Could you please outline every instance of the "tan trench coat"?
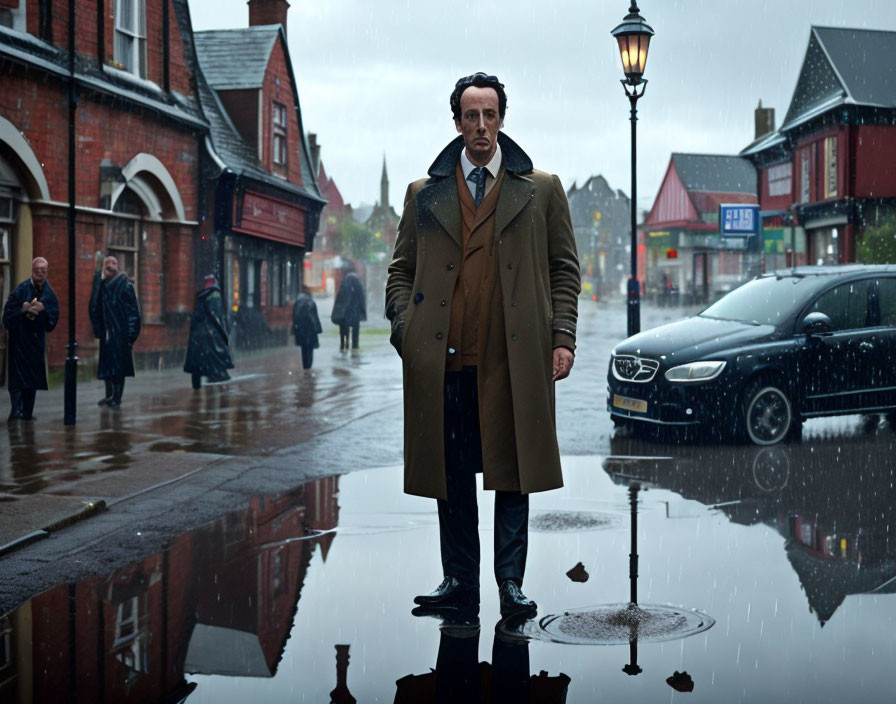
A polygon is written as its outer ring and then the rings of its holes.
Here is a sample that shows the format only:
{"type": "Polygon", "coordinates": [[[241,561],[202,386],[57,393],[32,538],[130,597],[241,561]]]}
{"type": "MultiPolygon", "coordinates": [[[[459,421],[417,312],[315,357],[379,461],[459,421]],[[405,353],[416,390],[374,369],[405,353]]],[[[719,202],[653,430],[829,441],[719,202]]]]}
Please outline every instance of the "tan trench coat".
{"type": "MultiPolygon", "coordinates": [[[[574,350],[580,275],[574,235],[565,194],[558,177],[534,170],[528,155],[506,135],[499,132],[505,175],[495,213],[496,265],[500,275],[505,344],[481,350],[478,376],[484,483],[485,489],[514,490],[530,493],[563,486],[554,420],[554,392],[552,378],[552,349],[561,345],[574,350]]],[[[444,376],[451,300],[461,263],[462,222],[454,171],[464,144],[460,136],[445,148],[429,169],[430,178],[412,183],[408,189],[386,286],[386,314],[392,324],[392,342],[403,359],[405,488],[406,493],[446,499],[444,451],[444,376]]]]}

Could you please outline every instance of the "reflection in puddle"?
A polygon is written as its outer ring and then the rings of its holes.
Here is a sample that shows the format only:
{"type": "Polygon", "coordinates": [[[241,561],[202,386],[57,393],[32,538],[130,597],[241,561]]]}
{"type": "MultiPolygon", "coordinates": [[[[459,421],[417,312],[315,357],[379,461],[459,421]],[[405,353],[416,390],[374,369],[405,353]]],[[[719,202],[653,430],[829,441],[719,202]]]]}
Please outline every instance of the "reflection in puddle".
{"type": "MultiPolygon", "coordinates": [[[[246,509],[179,537],[164,550],[110,574],[52,588],[0,620],[0,701],[178,701],[188,695],[188,704],[262,702],[478,701],[474,693],[546,701],[665,701],[683,691],[691,702],[768,701],[852,702],[859,682],[863,701],[891,701],[890,664],[896,660],[896,568],[893,443],[882,435],[783,446],[772,453],[747,448],[681,448],[616,442],[611,458],[563,457],[565,488],[532,498],[532,516],[575,515],[612,521],[592,529],[531,531],[526,589],[540,605],[541,619],[560,616],[524,641],[498,627],[498,594],[489,574],[482,572],[481,625],[441,623],[411,616],[412,599],[439,568],[435,507],[427,500],[403,495],[401,467],[364,471],[311,483],[280,499],[254,498],[246,509]],[[588,604],[624,612],[631,584],[629,515],[632,481],[638,481],[638,608],[660,601],[704,609],[718,620],[713,628],[671,643],[653,640],[671,624],[618,621],[613,634],[587,622],[588,604]],[[618,636],[615,646],[588,648],[554,642],[545,635],[555,625],[573,634],[618,636]],[[589,580],[575,582],[565,575],[579,561],[589,580]],[[562,618],[582,613],[579,624],[562,618]]],[[[491,502],[482,501],[482,526],[492,524],[491,502]]],[[[675,606],[681,616],[703,623],[704,615],[675,606]]],[[[483,564],[490,563],[490,540],[483,540],[483,564]]]]}

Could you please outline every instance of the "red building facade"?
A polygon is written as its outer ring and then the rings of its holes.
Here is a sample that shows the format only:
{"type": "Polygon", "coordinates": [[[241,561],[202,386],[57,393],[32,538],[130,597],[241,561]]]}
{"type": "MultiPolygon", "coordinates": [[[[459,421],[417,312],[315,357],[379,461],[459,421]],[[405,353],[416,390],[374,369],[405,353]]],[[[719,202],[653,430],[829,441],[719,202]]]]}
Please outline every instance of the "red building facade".
{"type": "Polygon", "coordinates": [[[892,57],[896,51],[896,32],[860,29],[812,27],[806,54],[787,113],[779,129],[770,123],[741,154],[757,166],[767,269],[798,264],[836,264],[856,261],[857,244],[865,227],[875,225],[896,209],[896,86],[883,75],[869,81],[868,70],[892,72],[892,57]],[[856,61],[856,46],[861,47],[861,61],[856,61]]]}
{"type": "Polygon", "coordinates": [[[86,312],[98,253],[114,253],[136,286],[145,325],[134,354],[154,360],[160,353],[185,346],[186,315],[193,307],[192,245],[199,221],[199,146],[207,128],[194,87],[193,53],[188,10],[185,0],[94,0],[75,3],[75,17],[69,17],[67,3],[9,0],[0,14],[0,290],[4,298],[15,285],[29,276],[31,257],[45,256],[50,262],[50,280],[60,299],[62,325],[49,339],[48,361],[52,368],[63,364],[67,339],[64,331],[69,305],[67,290],[68,139],[70,86],[74,83],[75,164],[76,310],[79,356],[89,365],[98,351],[86,312]],[[73,78],[70,74],[67,53],[70,30],[74,32],[76,56],[73,78]]]}

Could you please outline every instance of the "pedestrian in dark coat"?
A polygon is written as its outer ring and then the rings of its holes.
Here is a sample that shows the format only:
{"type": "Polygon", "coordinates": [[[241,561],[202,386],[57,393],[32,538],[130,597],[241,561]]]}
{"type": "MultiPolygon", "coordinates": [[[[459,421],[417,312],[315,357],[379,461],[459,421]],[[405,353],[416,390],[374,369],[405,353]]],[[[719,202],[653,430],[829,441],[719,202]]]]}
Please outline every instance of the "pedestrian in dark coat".
{"type": "Polygon", "coordinates": [[[34,420],[33,411],[37,389],[47,390],[47,382],[45,356],[46,350],[45,334],[53,330],[58,322],[59,312],[58,300],[47,280],[49,262],[41,256],[33,259],[31,277],[18,285],[9,296],[3,309],[2,324],[8,335],[8,377],[7,384],[11,400],[11,410],[7,421],[34,420]]]}
{"type": "Polygon", "coordinates": [[[223,298],[215,277],[210,275],[205,277],[204,288],[196,294],[196,305],[191,320],[186,358],[183,370],[192,375],[192,388],[200,389],[202,376],[206,376],[211,383],[230,380],[227,370],[234,367],[228,343],[228,331],[224,316],[223,298]]]}
{"type": "Polygon", "coordinates": [[[117,258],[108,255],[103,261],[103,270],[96,273],[89,305],[89,311],[95,337],[99,339],[99,360],[97,377],[105,381],[106,395],[97,405],[115,408],[119,407],[126,377],[135,375],[132,352],[132,348],[138,337],[141,329],[141,317],[133,285],[124,272],[120,272],[117,258]]]}
{"type": "Polygon", "coordinates": [[[331,321],[340,327],[340,351],[349,351],[349,330],[351,330],[351,349],[355,350],[359,349],[359,334],[360,322],[367,320],[366,309],[366,298],[363,285],[357,274],[350,270],[343,279],[338,290],[331,315],[331,321]]]}
{"type": "Polygon", "coordinates": [[[307,286],[303,286],[293,308],[292,319],[292,328],[296,345],[301,347],[302,353],[302,364],[304,369],[311,369],[313,361],[313,350],[319,347],[318,335],[323,332],[316,305],[307,286]]]}
{"type": "Polygon", "coordinates": [[[503,85],[494,76],[478,73],[459,80],[449,100],[459,136],[445,147],[430,167],[429,178],[412,183],[408,188],[386,285],[386,314],[392,324],[391,340],[403,361],[405,492],[437,498],[444,582],[431,594],[414,598],[421,609],[448,611],[479,606],[479,540],[475,473],[482,472],[484,489],[495,490],[494,575],[498,583],[501,615],[535,615],[536,605],[522,593],[528,542],[528,494],[563,486],[554,415],[554,383],[568,376],[574,361],[578,298],[581,282],[575,239],[565,193],[558,177],[535,169],[529,156],[501,130],[507,103],[503,85]]]}

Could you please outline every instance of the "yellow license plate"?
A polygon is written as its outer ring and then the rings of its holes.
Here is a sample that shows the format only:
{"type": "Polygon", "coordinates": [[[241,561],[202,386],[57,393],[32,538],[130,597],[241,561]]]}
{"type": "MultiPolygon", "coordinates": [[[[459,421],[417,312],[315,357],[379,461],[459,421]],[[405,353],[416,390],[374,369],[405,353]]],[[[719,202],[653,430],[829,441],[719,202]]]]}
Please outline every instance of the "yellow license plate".
{"type": "Polygon", "coordinates": [[[614,394],[613,401],[613,406],[620,408],[641,413],[646,413],[648,408],[648,403],[643,400],[635,399],[614,394]]]}

